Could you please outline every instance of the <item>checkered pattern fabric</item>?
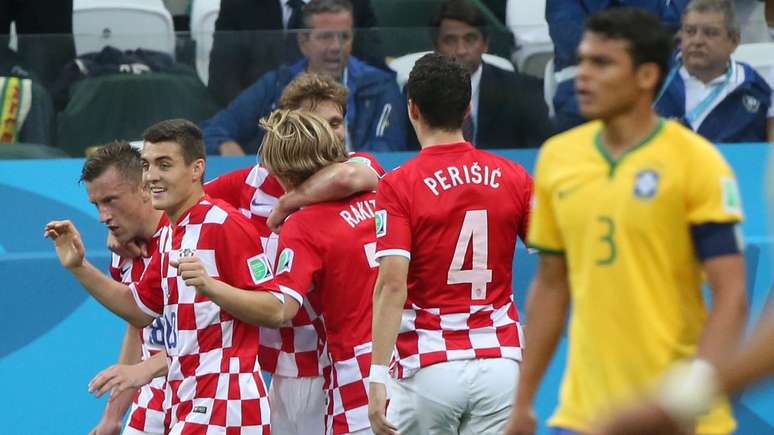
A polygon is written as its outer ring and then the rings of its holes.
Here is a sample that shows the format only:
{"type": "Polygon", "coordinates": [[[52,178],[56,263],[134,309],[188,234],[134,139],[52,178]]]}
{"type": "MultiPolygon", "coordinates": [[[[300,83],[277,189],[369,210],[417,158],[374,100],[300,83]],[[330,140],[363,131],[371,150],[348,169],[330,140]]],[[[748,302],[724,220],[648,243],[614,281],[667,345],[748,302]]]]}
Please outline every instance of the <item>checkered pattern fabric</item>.
{"type": "MultiPolygon", "coordinates": [[[[166,386],[166,378],[162,376],[153,379],[150,383],[139,388],[136,394],[129,414],[128,425],[133,428],[143,432],[160,434],[164,432],[164,394],[166,386]]],[[[117,281],[127,284],[139,281],[143,273],[150,262],[150,258],[124,258],[112,253],[110,269],[111,276],[117,281]]],[[[158,317],[148,326],[140,330],[142,360],[146,360],[158,352],[164,349],[164,340],[163,323],[158,317]]],[[[168,224],[168,218],[164,214],[160,220],[157,230],[151,239],[147,241],[148,252],[158,251],[160,230],[168,224]]]]}
{"type": "Polygon", "coordinates": [[[411,309],[404,309],[396,345],[395,361],[393,366],[394,374],[398,379],[412,376],[419,368],[442,362],[457,360],[483,358],[507,358],[520,361],[522,357],[520,325],[517,320],[516,307],[512,297],[507,304],[497,308],[491,305],[479,306],[471,306],[470,311],[461,313],[445,312],[437,308],[424,309],[412,304],[411,309]]]}
{"type": "Polygon", "coordinates": [[[327,410],[326,419],[326,434],[344,434],[364,429],[370,427],[368,416],[368,378],[371,362],[372,343],[368,342],[354,347],[352,357],[338,361],[333,360],[331,366],[324,371],[326,394],[327,392],[326,405],[327,410]]]}
{"type": "Polygon", "coordinates": [[[513,260],[517,237],[525,238],[533,186],[530,175],[518,164],[462,142],[423,148],[418,156],[388,174],[381,180],[376,196],[377,219],[376,260],[388,256],[402,256],[410,260],[407,282],[408,290],[397,341],[393,375],[399,378],[411,377],[419,368],[446,361],[481,358],[507,358],[521,360],[521,343],[512,287],[513,260]]]}
{"type": "Polygon", "coordinates": [[[238,288],[250,291],[270,291],[278,294],[269,262],[261,248],[255,228],[234,209],[224,202],[210,200],[207,196],[184,214],[178,222],[161,230],[159,251],[154,255],[141,281],[130,286],[138,304],[147,314],[163,318],[166,350],[170,358],[166,394],[167,426],[172,433],[210,433],[224,428],[242,433],[269,433],[269,408],[257,358],[259,340],[258,329],[240,321],[184,283],[170,263],[189,252],[200,258],[209,275],[238,288]]]}
{"type": "MultiPolygon", "coordinates": [[[[260,328],[261,337],[259,355],[263,370],[273,374],[288,377],[320,376],[327,363],[326,359],[319,360],[320,349],[324,344],[324,337],[320,335],[323,328],[319,320],[319,314],[306,302],[295,318],[278,328],[260,328]]],[[[205,189],[208,195],[226,201],[250,219],[259,231],[264,250],[274,265],[277,253],[277,236],[270,231],[266,225],[266,220],[277,201],[285,192],[275,177],[269,173],[267,169],[259,165],[235,171],[216,178],[205,185],[205,189]]],[[[384,170],[372,155],[365,153],[351,153],[350,163],[365,164],[372,168],[380,177],[384,175],[384,170]]]]}

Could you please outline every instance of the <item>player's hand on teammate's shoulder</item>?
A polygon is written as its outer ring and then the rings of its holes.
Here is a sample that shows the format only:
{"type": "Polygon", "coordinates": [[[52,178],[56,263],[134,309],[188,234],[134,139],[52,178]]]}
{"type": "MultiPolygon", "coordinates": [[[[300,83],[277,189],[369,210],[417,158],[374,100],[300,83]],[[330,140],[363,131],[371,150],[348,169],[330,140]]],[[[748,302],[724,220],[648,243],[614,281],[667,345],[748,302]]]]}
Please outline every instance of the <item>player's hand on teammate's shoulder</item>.
{"type": "Polygon", "coordinates": [[[182,278],[186,285],[195,288],[197,292],[205,296],[211,296],[210,292],[213,288],[212,283],[214,279],[208,274],[204,264],[200,258],[191,253],[182,253],[177,261],[171,261],[170,264],[177,269],[177,275],[182,278]]]}
{"type": "Polygon", "coordinates": [[[111,400],[127,389],[138,388],[150,382],[153,376],[148,370],[146,365],[140,364],[129,365],[121,364],[115,364],[97,374],[88,384],[88,391],[98,397],[109,391],[111,394],[110,398],[111,400]]]}
{"type": "Polygon", "coordinates": [[[108,232],[107,245],[108,249],[112,252],[123,258],[134,258],[142,256],[148,258],[147,243],[137,239],[131,240],[125,243],[121,243],[114,237],[112,233],[108,232]]]}
{"type": "Polygon", "coordinates": [[[295,210],[285,206],[286,201],[282,200],[288,196],[288,192],[281,197],[279,199],[272,209],[266,221],[268,227],[274,234],[279,234],[282,226],[289,215],[295,211],[295,210]]]}
{"type": "Polygon", "coordinates": [[[52,221],[47,224],[44,229],[44,237],[54,241],[56,251],[62,265],[69,269],[78,267],[82,265],[85,257],[85,249],[79,233],[75,226],[68,220],[52,221]]]}
{"type": "Polygon", "coordinates": [[[534,411],[531,407],[524,409],[514,406],[511,416],[505,431],[505,435],[533,435],[536,433],[537,423],[534,411]]]}
{"type": "Polygon", "coordinates": [[[397,428],[387,420],[385,415],[386,409],[386,385],[374,382],[369,385],[369,397],[368,414],[372,430],[375,435],[398,435],[397,428]]]}

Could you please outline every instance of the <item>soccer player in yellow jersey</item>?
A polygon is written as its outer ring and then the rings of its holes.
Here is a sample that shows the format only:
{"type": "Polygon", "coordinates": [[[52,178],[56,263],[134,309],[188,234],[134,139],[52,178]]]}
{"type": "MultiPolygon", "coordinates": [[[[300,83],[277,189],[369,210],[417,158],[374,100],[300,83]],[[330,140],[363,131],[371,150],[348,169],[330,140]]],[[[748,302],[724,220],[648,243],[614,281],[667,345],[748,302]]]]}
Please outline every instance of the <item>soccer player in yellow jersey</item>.
{"type": "MultiPolygon", "coordinates": [[[[568,358],[557,409],[549,422],[555,434],[589,434],[594,424],[658,382],[659,377],[674,361],[693,358],[698,365],[716,365],[737,343],[746,319],[746,293],[742,249],[737,227],[743,216],[735,176],[714,146],[675,121],[660,119],[650,106],[668,68],[672,38],[657,18],[641,10],[616,7],[589,18],[578,52],[576,87],[581,114],[593,121],[550,139],[543,147],[536,165],[534,203],[528,234],[529,244],[540,251],[540,262],[528,302],[525,353],[512,416],[506,434],[533,434],[536,426],[532,405],[538,385],[553,353],[570,308],[568,358]],[[700,290],[706,276],[714,298],[708,314],[700,290]]],[[[695,427],[698,434],[729,434],[736,428],[728,402],[721,398],[695,427]]]]}

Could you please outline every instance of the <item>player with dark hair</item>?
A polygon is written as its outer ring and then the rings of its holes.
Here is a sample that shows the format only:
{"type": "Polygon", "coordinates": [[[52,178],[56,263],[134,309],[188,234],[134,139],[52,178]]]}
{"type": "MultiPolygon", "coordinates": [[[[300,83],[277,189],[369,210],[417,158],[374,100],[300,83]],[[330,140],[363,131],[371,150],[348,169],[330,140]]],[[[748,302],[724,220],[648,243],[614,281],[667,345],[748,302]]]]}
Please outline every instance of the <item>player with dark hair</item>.
{"type": "MultiPolygon", "coordinates": [[[[743,259],[737,225],[743,217],[735,175],[715,147],[677,122],[659,119],[651,104],[668,70],[672,38],[656,16],[642,10],[616,7],[589,18],[578,52],[578,67],[575,85],[582,115],[595,120],[550,139],[542,148],[535,171],[535,202],[530,222],[529,245],[541,253],[527,308],[526,353],[508,435],[534,434],[536,425],[532,405],[540,380],[550,360],[570,311],[567,362],[557,409],[549,422],[556,434],[589,433],[597,420],[651,386],[670,364],[682,358],[694,358],[698,367],[720,362],[735,345],[746,321],[746,296],[743,259]],[[708,313],[700,290],[705,275],[713,292],[713,304],[708,313]]],[[[732,433],[735,425],[727,400],[717,400],[695,430],[700,434],[732,433]]]]}
{"type": "Polygon", "coordinates": [[[378,185],[376,201],[376,259],[381,263],[373,297],[373,360],[370,373],[369,416],[374,434],[400,434],[499,433],[505,428],[515,390],[522,352],[518,318],[511,285],[513,260],[517,236],[525,237],[533,180],[520,165],[474,147],[463,139],[462,127],[470,102],[470,75],[463,66],[442,55],[428,54],[416,62],[406,86],[410,118],[422,148],[420,154],[386,175],[378,185]],[[391,400],[385,415],[388,388],[391,400]],[[393,368],[388,369],[394,354],[393,368]]]}

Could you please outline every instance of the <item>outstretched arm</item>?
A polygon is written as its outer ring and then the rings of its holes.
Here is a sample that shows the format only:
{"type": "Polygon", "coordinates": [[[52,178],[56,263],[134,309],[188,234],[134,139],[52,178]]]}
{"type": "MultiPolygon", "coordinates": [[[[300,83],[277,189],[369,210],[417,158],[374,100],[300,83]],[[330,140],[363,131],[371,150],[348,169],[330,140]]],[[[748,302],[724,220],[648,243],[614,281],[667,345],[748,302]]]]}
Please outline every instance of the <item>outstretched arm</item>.
{"type": "Polygon", "coordinates": [[[172,267],[178,267],[178,274],[188,286],[196,287],[197,292],[207,297],[233,316],[247,323],[275,328],[280,326],[285,319],[284,304],[298,304],[296,301],[272,291],[250,291],[237,288],[208,275],[202,260],[195,256],[180,257],[177,263],[171,262],[172,267]]]}
{"type": "MultiPolygon", "coordinates": [[[[123,418],[132,402],[137,389],[128,389],[111,397],[106,406],[98,425],[90,432],[90,435],[118,435],[121,431],[123,418]]],[[[141,347],[138,330],[130,325],[128,325],[121,348],[118,360],[119,365],[135,364],[140,361],[141,347]]]]}
{"type": "Polygon", "coordinates": [[[84,288],[98,301],[107,308],[137,328],[141,328],[149,324],[154,319],[140,309],[137,305],[128,286],[117,282],[106,276],[85,259],[85,249],[79,233],[73,224],[68,220],[62,221],[52,221],[47,224],[44,231],[44,237],[52,239],[61,264],[68,269],[84,288]]]}

